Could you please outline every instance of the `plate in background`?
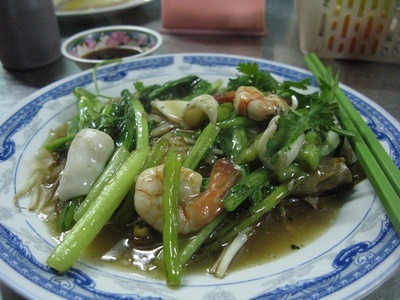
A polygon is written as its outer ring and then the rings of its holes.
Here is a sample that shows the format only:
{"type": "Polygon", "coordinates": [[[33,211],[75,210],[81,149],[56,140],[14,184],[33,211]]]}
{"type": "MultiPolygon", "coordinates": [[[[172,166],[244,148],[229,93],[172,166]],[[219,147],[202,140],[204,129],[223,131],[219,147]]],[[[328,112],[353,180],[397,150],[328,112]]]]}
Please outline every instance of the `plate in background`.
{"type": "Polygon", "coordinates": [[[93,15],[102,13],[106,13],[113,12],[126,9],[145,4],[153,0],[108,0],[104,1],[100,0],[53,0],[55,7],[57,16],[61,17],[93,15]]]}

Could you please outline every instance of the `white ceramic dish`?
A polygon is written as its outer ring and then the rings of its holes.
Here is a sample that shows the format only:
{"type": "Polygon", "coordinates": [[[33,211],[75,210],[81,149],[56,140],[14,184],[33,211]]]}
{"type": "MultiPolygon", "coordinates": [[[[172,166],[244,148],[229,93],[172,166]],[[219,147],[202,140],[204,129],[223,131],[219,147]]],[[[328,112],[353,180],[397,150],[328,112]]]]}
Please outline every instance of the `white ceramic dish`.
{"type": "MultiPolygon", "coordinates": [[[[70,94],[74,87],[82,85],[90,89],[94,89],[91,72],[85,72],[50,85],[22,101],[3,116],[0,122],[0,279],[26,297],[32,299],[54,299],[58,298],[75,299],[193,299],[307,299],[311,298],[348,299],[359,297],[371,291],[386,279],[400,264],[400,240],[390,222],[368,181],[358,185],[341,210],[334,225],[317,239],[291,254],[267,263],[230,273],[222,280],[205,275],[184,276],[181,289],[170,289],[161,281],[154,280],[112,269],[100,264],[92,265],[81,259],[64,275],[56,274],[45,265],[45,260],[56,243],[35,213],[14,208],[12,199],[16,192],[28,178],[30,162],[52,128],[59,126],[76,112],[75,99],[70,94]]],[[[279,78],[294,80],[313,77],[309,72],[289,66],[268,61],[243,57],[211,54],[180,54],[148,57],[116,65],[110,65],[100,69],[97,76],[103,94],[118,95],[123,88],[132,88],[132,82],[139,80],[146,84],[160,83],[194,73],[209,80],[232,77],[236,72],[238,62],[253,61],[279,78]]],[[[396,164],[400,166],[400,124],[378,105],[352,89],[341,86],[390,153],[396,164]]]]}
{"type": "Polygon", "coordinates": [[[72,17],[87,16],[115,12],[142,5],[153,0],[120,0],[112,1],[92,0],[88,1],[76,0],[53,0],[54,4],[55,4],[56,14],[59,17],[72,17]],[[73,1],[75,6],[71,9],[65,10],[66,5],[73,1]]]}

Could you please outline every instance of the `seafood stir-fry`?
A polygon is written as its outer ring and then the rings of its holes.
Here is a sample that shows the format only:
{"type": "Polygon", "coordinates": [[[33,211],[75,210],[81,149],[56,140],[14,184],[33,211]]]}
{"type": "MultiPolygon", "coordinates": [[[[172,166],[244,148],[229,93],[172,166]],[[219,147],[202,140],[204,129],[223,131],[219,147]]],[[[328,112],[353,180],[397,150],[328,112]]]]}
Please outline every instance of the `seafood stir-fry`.
{"type": "MultiPolygon", "coordinates": [[[[196,231],[208,224],[220,213],[223,208],[222,198],[226,193],[235,183],[239,173],[232,162],[223,159],[219,159],[214,163],[210,174],[209,183],[205,191],[201,191],[202,175],[192,170],[183,167],[180,172],[180,177],[178,199],[178,224],[177,222],[178,233],[184,234],[196,231]]],[[[163,225],[163,205],[162,200],[164,176],[164,165],[160,165],[155,167],[144,170],[139,176],[135,185],[134,203],[136,211],[143,219],[148,224],[157,230],[162,231],[163,225]]]]}
{"type": "MultiPolygon", "coordinates": [[[[47,260],[48,265],[57,271],[64,272],[70,268],[104,227],[113,224],[116,228],[131,227],[130,235],[125,238],[131,241],[157,239],[151,259],[151,268],[161,266],[170,285],[180,285],[182,273],[193,257],[211,253],[216,255],[216,264],[208,270],[219,278],[224,276],[231,261],[250,236],[259,229],[258,224],[274,209],[284,216],[287,199],[295,197],[317,208],[319,196],[336,191],[340,187],[350,187],[365,178],[347,141],[353,134],[339,128],[335,120],[335,111],[338,105],[333,96],[337,84],[330,86],[322,81],[319,92],[306,92],[310,83],[307,79],[300,82],[278,81],[268,72],[260,69],[254,62],[238,65],[238,75],[225,83],[221,80],[210,82],[196,76],[188,76],[162,84],[145,86],[142,82],[135,82],[131,88],[111,99],[78,87],[73,93],[78,100],[78,114],[61,129],[56,129],[39,153],[32,180],[23,187],[14,200],[18,206],[23,195],[30,194],[32,199],[30,209],[38,211],[49,220],[56,223],[60,241],[47,260]]],[[[112,252],[119,252],[119,242],[112,252]]]]}

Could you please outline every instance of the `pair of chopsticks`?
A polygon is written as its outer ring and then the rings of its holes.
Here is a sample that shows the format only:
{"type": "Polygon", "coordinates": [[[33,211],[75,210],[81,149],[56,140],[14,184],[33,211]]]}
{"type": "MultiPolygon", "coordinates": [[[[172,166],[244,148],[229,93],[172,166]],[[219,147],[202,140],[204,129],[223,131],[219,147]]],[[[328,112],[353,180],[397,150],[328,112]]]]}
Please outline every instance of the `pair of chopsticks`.
{"type": "MultiPolygon", "coordinates": [[[[350,143],[371,184],[385,209],[396,231],[400,236],[400,171],[394,163],[388,154],[342,90],[338,88],[335,93],[335,97],[339,103],[339,107],[336,114],[339,123],[345,129],[351,131],[356,134],[354,138],[349,138],[350,143]]],[[[321,79],[330,84],[332,83],[331,72],[324,66],[315,53],[312,53],[304,57],[307,66],[314,75],[318,83],[321,79]]]]}

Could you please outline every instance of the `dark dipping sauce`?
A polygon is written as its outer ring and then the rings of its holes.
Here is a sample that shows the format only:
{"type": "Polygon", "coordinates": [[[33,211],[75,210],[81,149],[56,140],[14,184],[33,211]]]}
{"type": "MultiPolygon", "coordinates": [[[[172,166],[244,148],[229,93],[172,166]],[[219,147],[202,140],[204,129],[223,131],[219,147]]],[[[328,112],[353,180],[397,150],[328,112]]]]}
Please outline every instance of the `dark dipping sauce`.
{"type": "MultiPolygon", "coordinates": [[[[231,272],[256,266],[292,253],[304,247],[315,239],[335,223],[336,217],[347,197],[347,191],[337,195],[331,195],[324,197],[319,200],[317,209],[305,201],[297,200],[285,207],[285,218],[278,209],[275,209],[260,222],[255,232],[235,257],[228,269],[227,277],[231,272]]],[[[84,254],[84,260],[94,264],[106,265],[132,274],[161,279],[165,277],[157,268],[143,272],[141,263],[132,258],[133,254],[151,257],[156,254],[162,243],[161,234],[156,234],[145,243],[141,242],[135,245],[132,234],[133,228],[128,226],[123,228],[108,224],[97,237],[84,254]],[[119,242],[130,238],[129,247],[120,258],[105,262],[101,257],[119,242]]],[[[218,258],[219,253],[215,255],[195,257],[184,270],[184,274],[194,274],[207,273],[218,258]]]]}
{"type": "Polygon", "coordinates": [[[87,54],[83,56],[81,57],[85,59],[98,60],[107,60],[126,57],[136,55],[142,53],[139,50],[131,48],[121,48],[115,47],[113,48],[106,48],[87,53],[87,54]]]}

